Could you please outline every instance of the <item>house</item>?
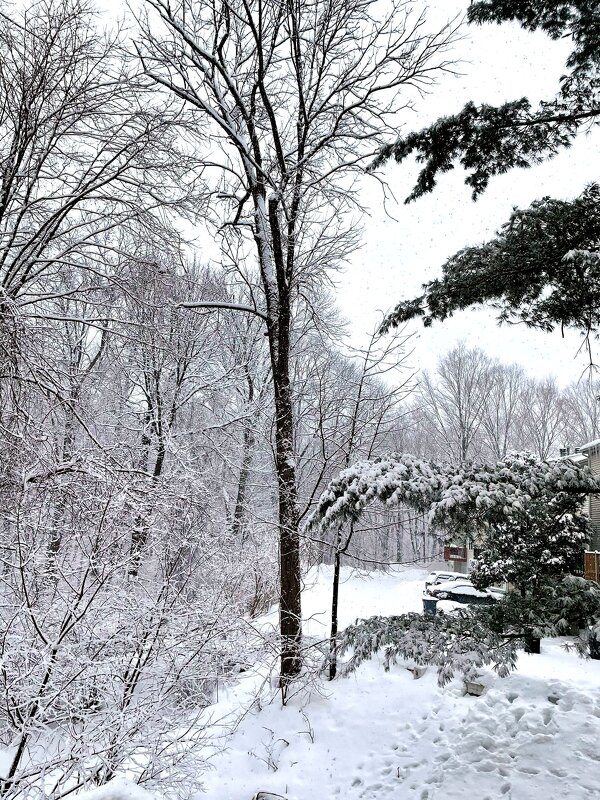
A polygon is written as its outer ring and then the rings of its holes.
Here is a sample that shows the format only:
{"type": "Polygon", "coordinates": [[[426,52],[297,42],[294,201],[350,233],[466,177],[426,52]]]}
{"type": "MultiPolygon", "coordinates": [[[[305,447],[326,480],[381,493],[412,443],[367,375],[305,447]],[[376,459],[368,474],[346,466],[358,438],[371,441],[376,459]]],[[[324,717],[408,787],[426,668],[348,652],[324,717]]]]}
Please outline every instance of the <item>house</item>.
{"type": "Polygon", "coordinates": [[[478,548],[470,541],[464,546],[457,546],[453,545],[444,547],[444,561],[449,564],[449,568],[454,572],[467,575],[470,571],[472,563],[477,558],[478,548]]]}
{"type": "MultiPolygon", "coordinates": [[[[592,533],[589,548],[584,555],[584,576],[588,579],[600,582],[600,494],[590,494],[586,500],[586,510],[590,519],[592,533]]],[[[600,439],[596,439],[580,446],[571,453],[569,448],[561,449],[561,456],[570,458],[574,463],[588,466],[594,475],[600,475],[600,439]]]]}
{"type": "MultiPolygon", "coordinates": [[[[592,533],[589,548],[585,553],[582,573],[587,579],[596,581],[600,583],[600,494],[591,494],[585,499],[585,508],[590,520],[592,533]]],[[[600,475],[600,438],[576,448],[565,447],[560,449],[560,457],[569,459],[579,466],[588,466],[594,475],[600,475]]],[[[455,573],[469,574],[472,562],[477,558],[478,550],[478,542],[468,541],[461,546],[445,546],[444,551],[444,560],[455,573]]]]}

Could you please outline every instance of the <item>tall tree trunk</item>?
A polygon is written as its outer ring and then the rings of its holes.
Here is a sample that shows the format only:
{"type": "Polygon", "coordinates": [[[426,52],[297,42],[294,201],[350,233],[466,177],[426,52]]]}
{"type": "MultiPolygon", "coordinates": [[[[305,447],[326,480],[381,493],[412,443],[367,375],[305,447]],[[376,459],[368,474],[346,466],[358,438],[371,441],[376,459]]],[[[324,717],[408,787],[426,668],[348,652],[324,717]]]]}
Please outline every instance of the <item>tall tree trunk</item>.
{"type": "Polygon", "coordinates": [[[293,271],[293,247],[290,253],[288,244],[288,260],[284,258],[277,197],[270,197],[266,209],[264,185],[258,185],[255,195],[256,240],[258,248],[269,321],[267,326],[274,390],[275,422],[275,462],[278,484],[280,599],[279,615],[281,640],[281,689],[301,671],[300,649],[302,632],[300,573],[300,542],[298,512],[293,405],[290,375],[291,282],[293,271]]]}
{"type": "MultiPolygon", "coordinates": [[[[253,419],[248,419],[245,424],[243,434],[243,448],[242,461],[238,481],[237,492],[231,528],[234,540],[244,540],[246,529],[246,503],[248,483],[252,458],[252,452],[255,441],[253,430],[253,419]]],[[[254,398],[254,386],[252,378],[247,371],[248,395],[248,407],[250,408],[254,398]]]]}
{"type": "Polygon", "coordinates": [[[337,672],[337,657],[336,653],[338,626],[339,590],[341,561],[343,556],[347,551],[352,539],[354,531],[354,521],[351,521],[347,539],[342,547],[342,530],[341,525],[337,530],[336,535],[334,557],[334,571],[332,591],[332,601],[330,643],[329,674],[329,680],[333,680],[336,676],[337,672]]]}
{"type": "MultiPolygon", "coordinates": [[[[339,544],[335,551],[334,562],[334,571],[332,593],[331,624],[330,635],[329,680],[333,680],[336,676],[337,672],[337,660],[336,651],[338,627],[339,580],[340,576],[341,555],[339,544]]],[[[338,538],[342,535],[338,531],[338,538]]]]}
{"type": "Polygon", "coordinates": [[[255,439],[251,429],[248,425],[244,430],[243,435],[243,449],[242,462],[238,479],[238,484],[231,528],[233,536],[235,540],[244,539],[246,528],[246,504],[248,483],[252,458],[252,451],[255,439]]]}
{"type": "MultiPolygon", "coordinates": [[[[63,542],[63,534],[65,525],[66,509],[66,498],[63,494],[59,493],[52,515],[52,521],[47,550],[48,565],[52,576],[56,579],[56,561],[63,542]]],[[[65,409],[65,419],[63,433],[63,439],[61,451],[61,458],[63,462],[68,462],[73,456],[75,448],[75,424],[76,408],[79,401],[79,396],[81,388],[80,384],[73,382],[70,387],[68,398],[65,409]]]]}
{"type": "MultiPolygon", "coordinates": [[[[138,575],[141,564],[142,554],[149,536],[149,529],[147,515],[147,510],[140,510],[137,514],[132,528],[128,567],[127,572],[130,577],[135,579],[138,575]]],[[[145,471],[149,471],[152,440],[150,432],[150,427],[152,416],[149,404],[144,415],[141,440],[142,460],[141,466],[145,471]]],[[[165,448],[162,442],[154,466],[151,484],[155,484],[159,479],[164,462],[165,448]]],[[[148,491],[153,490],[149,487],[148,491]]]]}
{"type": "Polygon", "coordinates": [[[280,358],[278,371],[274,371],[276,428],[275,432],[276,444],[275,458],[278,484],[279,536],[280,597],[281,667],[282,684],[299,673],[301,668],[300,650],[301,632],[300,543],[298,520],[297,493],[293,430],[293,414],[288,365],[290,360],[280,358]]]}

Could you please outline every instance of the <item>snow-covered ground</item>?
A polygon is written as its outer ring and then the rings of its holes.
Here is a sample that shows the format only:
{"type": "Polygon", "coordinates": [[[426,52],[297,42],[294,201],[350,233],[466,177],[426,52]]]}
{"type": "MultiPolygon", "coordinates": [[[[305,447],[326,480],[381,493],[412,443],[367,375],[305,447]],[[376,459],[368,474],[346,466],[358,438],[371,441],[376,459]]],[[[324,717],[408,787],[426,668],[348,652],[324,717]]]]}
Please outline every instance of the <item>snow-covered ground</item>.
{"type": "MultiPolygon", "coordinates": [[[[447,688],[439,689],[433,669],[417,680],[401,665],[386,673],[375,660],[363,665],[354,675],[299,692],[284,708],[276,700],[246,715],[222,754],[215,756],[204,782],[207,800],[250,800],[257,791],[270,791],[294,800],[371,800],[389,798],[408,800],[495,800],[503,798],[517,800],[600,799],[600,661],[584,661],[560,648],[563,640],[543,640],[541,655],[520,655],[518,671],[504,680],[485,672],[486,692],[480,697],[464,696],[462,680],[456,678],[447,688]]],[[[340,626],[344,626],[359,617],[421,610],[421,595],[426,572],[418,569],[398,569],[386,574],[365,575],[346,571],[340,594],[340,626]]],[[[332,570],[322,567],[308,576],[303,597],[307,634],[320,638],[327,635],[332,570]]],[[[252,697],[257,685],[257,676],[247,672],[213,709],[217,715],[252,697]]]]}

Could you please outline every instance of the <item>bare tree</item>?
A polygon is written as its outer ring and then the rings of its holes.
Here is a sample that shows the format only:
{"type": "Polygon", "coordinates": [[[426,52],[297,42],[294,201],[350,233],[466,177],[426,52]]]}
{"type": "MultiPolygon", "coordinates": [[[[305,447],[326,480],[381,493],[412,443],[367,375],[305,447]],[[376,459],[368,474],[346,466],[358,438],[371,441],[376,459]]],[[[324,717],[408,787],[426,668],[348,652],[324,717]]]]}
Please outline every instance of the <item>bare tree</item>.
{"type": "Polygon", "coordinates": [[[153,13],[140,21],[142,33],[138,48],[147,75],[188,104],[204,146],[207,167],[214,176],[214,199],[223,201],[216,215],[219,229],[236,236],[246,235],[255,252],[261,293],[248,309],[264,318],[269,342],[275,403],[275,456],[278,485],[280,549],[280,624],[282,640],[281,685],[300,671],[299,649],[301,632],[300,567],[292,389],[290,379],[291,324],[295,299],[323,279],[325,270],[335,267],[356,244],[356,237],[345,221],[356,199],[351,190],[351,176],[373,155],[390,130],[390,122],[409,99],[400,89],[424,87],[446,63],[440,56],[452,36],[447,28],[434,36],[423,33],[424,17],[412,14],[408,2],[396,2],[381,17],[373,0],[333,3],[322,0],[253,3],[246,0],[183,0],[175,6],[166,0],[146,0],[153,13]]]}
{"type": "MultiPolygon", "coordinates": [[[[515,447],[517,434],[516,425],[523,393],[527,384],[523,369],[516,364],[506,365],[495,361],[490,367],[487,374],[487,383],[482,411],[481,428],[482,450],[486,450],[489,455],[498,460],[504,457],[508,450],[515,447]]],[[[484,456],[482,451],[478,456],[484,456]]]]}
{"type": "Polygon", "coordinates": [[[549,377],[541,381],[531,380],[527,382],[521,399],[519,411],[519,446],[530,450],[543,459],[547,459],[555,450],[560,443],[561,434],[564,427],[564,417],[565,405],[562,393],[554,378],[549,377]]]}
{"type": "MultiPolygon", "coordinates": [[[[348,348],[348,355],[342,360],[339,353],[334,354],[335,361],[323,369],[326,356],[322,351],[314,353],[313,359],[320,363],[314,371],[314,407],[313,428],[305,439],[316,446],[308,459],[303,452],[312,479],[304,489],[307,495],[303,515],[309,513],[324,484],[335,472],[346,468],[359,458],[369,459],[376,449],[383,447],[398,420],[400,403],[413,388],[410,376],[405,375],[408,337],[401,331],[384,339],[377,333],[373,334],[366,348],[348,348]]],[[[334,679],[336,672],[335,648],[337,635],[340,575],[342,560],[348,551],[356,530],[352,524],[345,537],[340,526],[335,533],[329,549],[333,551],[334,570],[332,588],[330,651],[330,678],[334,679]]],[[[384,535],[389,537],[389,525],[384,535]]],[[[302,427],[306,426],[306,420],[302,420],[302,427]]]]}
{"type": "Polygon", "coordinates": [[[20,314],[28,313],[36,301],[61,294],[89,299],[95,284],[55,285],[57,275],[87,271],[101,285],[111,263],[105,255],[118,249],[118,231],[134,220],[144,227],[146,239],[158,233],[162,225],[152,212],[184,198],[174,179],[179,158],[183,171],[189,162],[177,152],[171,131],[172,115],[166,106],[159,108],[130,79],[117,52],[115,39],[102,36],[93,24],[93,12],[77,0],[40,0],[11,15],[0,15],[0,221],[0,304],[15,298],[20,314]]]}
{"type": "Polygon", "coordinates": [[[433,376],[426,372],[419,387],[419,399],[424,414],[434,435],[438,436],[446,452],[446,458],[456,463],[460,463],[472,457],[477,435],[482,424],[482,418],[488,392],[489,374],[491,362],[484,352],[476,348],[470,349],[463,342],[440,359],[436,372],[433,376]]]}
{"type": "Polygon", "coordinates": [[[583,379],[567,388],[564,393],[565,439],[561,444],[573,447],[597,439],[600,435],[600,381],[594,379],[583,379]]]}

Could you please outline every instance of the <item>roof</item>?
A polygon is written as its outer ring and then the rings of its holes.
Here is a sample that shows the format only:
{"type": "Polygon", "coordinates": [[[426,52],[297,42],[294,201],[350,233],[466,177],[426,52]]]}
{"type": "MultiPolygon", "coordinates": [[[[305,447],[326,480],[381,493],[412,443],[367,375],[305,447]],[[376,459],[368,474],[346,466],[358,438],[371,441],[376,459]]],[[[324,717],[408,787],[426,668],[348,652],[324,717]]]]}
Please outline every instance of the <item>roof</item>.
{"type": "Polygon", "coordinates": [[[574,453],[567,456],[561,457],[560,461],[561,460],[569,460],[576,464],[580,463],[587,462],[587,456],[583,453],[574,453]]]}
{"type": "Polygon", "coordinates": [[[596,439],[578,447],[578,451],[583,452],[584,452],[591,449],[595,447],[600,447],[600,439],[596,439]]]}

